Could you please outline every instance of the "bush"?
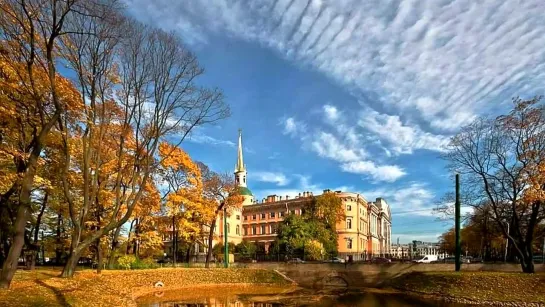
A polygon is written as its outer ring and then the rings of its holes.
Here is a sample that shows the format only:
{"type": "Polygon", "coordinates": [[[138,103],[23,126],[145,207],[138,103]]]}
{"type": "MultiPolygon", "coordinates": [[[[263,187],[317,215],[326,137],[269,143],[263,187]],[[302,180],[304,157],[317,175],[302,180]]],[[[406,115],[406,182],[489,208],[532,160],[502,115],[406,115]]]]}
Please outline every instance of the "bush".
{"type": "Polygon", "coordinates": [[[159,266],[155,261],[154,259],[150,257],[151,258],[138,259],[133,255],[125,255],[118,258],[118,267],[122,269],[149,269],[158,268],[159,266]]]}
{"type": "Polygon", "coordinates": [[[120,257],[119,257],[117,261],[118,262],[118,266],[123,269],[131,269],[131,267],[136,261],[136,257],[133,255],[125,255],[120,257]]]}
{"type": "Polygon", "coordinates": [[[138,259],[134,262],[131,265],[131,269],[151,269],[158,268],[159,266],[155,261],[153,258],[146,258],[142,259],[138,259]]]}

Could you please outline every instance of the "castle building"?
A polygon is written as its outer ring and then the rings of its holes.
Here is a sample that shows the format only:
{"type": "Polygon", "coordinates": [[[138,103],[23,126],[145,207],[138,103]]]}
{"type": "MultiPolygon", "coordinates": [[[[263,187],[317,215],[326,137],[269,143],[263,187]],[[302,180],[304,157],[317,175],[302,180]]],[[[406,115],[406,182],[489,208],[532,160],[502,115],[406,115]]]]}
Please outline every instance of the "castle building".
{"type": "MultiPolygon", "coordinates": [[[[303,208],[314,196],[312,192],[305,191],[292,198],[288,196],[270,195],[260,201],[256,200],[248,187],[246,166],[243,159],[242,134],[239,129],[237,160],[234,175],[239,192],[244,198],[242,209],[235,209],[227,216],[227,235],[228,241],[237,244],[244,240],[251,241],[263,246],[266,253],[276,237],[279,225],[288,214],[302,214],[303,208]]],[[[390,207],[384,199],[378,198],[374,201],[368,201],[362,194],[349,192],[325,190],[322,193],[332,193],[341,199],[344,207],[343,221],[337,223],[338,243],[337,241],[339,257],[348,257],[354,260],[364,260],[374,256],[388,256],[391,252],[391,216],[390,207]]],[[[220,213],[215,231],[216,235],[216,242],[224,242],[224,232],[223,217],[220,213]]]]}

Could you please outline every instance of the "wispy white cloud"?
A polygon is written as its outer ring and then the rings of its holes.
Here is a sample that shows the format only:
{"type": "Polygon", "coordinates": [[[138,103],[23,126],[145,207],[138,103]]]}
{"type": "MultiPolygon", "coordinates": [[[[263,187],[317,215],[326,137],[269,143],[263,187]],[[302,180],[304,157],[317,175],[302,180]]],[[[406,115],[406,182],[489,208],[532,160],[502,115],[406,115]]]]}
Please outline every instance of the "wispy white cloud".
{"type": "Polygon", "coordinates": [[[206,135],[193,133],[187,140],[190,142],[201,144],[220,145],[232,147],[236,146],[235,145],[235,143],[231,141],[227,140],[220,140],[213,137],[206,135]]]}
{"type": "Polygon", "coordinates": [[[365,198],[372,201],[378,197],[384,198],[391,207],[392,214],[394,219],[403,215],[433,216],[433,208],[435,208],[435,202],[434,204],[435,195],[426,184],[419,182],[412,182],[406,185],[397,187],[382,187],[378,189],[365,191],[361,191],[365,198]]]}
{"type": "Polygon", "coordinates": [[[401,167],[394,165],[384,165],[372,160],[372,155],[371,157],[363,147],[370,145],[361,141],[369,138],[356,131],[356,127],[350,127],[341,116],[342,112],[332,105],[325,105],[322,110],[325,117],[325,121],[330,125],[332,131],[326,131],[318,126],[314,127],[312,131],[303,123],[292,118],[282,119],[281,122],[284,126],[284,133],[301,140],[301,144],[321,157],[329,159],[338,162],[341,170],[350,173],[360,174],[376,182],[380,181],[393,182],[407,174],[401,167]],[[305,127],[304,133],[298,133],[299,127],[305,127]]]}
{"type": "Polygon", "coordinates": [[[306,131],[306,125],[303,123],[296,120],[296,119],[292,117],[289,117],[285,118],[281,118],[279,122],[279,123],[283,128],[283,134],[293,136],[302,136],[306,131]]]}
{"type": "Polygon", "coordinates": [[[287,58],[309,65],[334,78],[346,86],[360,91],[378,93],[380,102],[393,113],[401,113],[425,122],[434,129],[450,131],[469,121],[477,114],[491,111],[489,102],[499,98],[506,99],[522,90],[527,90],[524,94],[543,93],[545,85],[545,22],[542,15],[543,5],[542,0],[514,1],[480,1],[462,0],[426,1],[404,0],[393,1],[315,0],[302,1],[284,0],[261,0],[249,1],[219,0],[172,3],[166,0],[151,1],[137,0],[126,0],[130,9],[140,16],[144,16],[168,29],[175,29],[191,37],[218,33],[260,43],[283,53],[287,58]]]}
{"type": "Polygon", "coordinates": [[[401,118],[396,115],[392,115],[382,114],[369,108],[365,108],[361,113],[358,124],[371,134],[372,138],[377,138],[386,143],[391,151],[397,154],[410,154],[416,149],[425,149],[437,151],[443,151],[445,146],[449,140],[447,136],[437,135],[422,131],[418,126],[414,126],[403,124],[401,118]]]}
{"type": "Polygon", "coordinates": [[[286,177],[287,176],[282,173],[274,172],[264,172],[259,171],[255,172],[250,172],[249,176],[253,179],[263,182],[273,183],[279,186],[283,186],[287,185],[290,181],[290,179],[286,177]]]}
{"type": "Polygon", "coordinates": [[[253,193],[261,197],[265,197],[269,195],[275,195],[284,197],[287,196],[293,198],[299,195],[303,192],[311,192],[315,195],[320,195],[326,189],[346,191],[353,191],[352,187],[344,186],[337,187],[325,186],[321,184],[312,181],[312,177],[308,175],[297,174],[293,174],[289,176],[290,183],[290,187],[282,188],[267,189],[255,190],[253,193]]]}
{"type": "Polygon", "coordinates": [[[341,165],[342,170],[350,173],[361,174],[369,175],[373,180],[378,181],[393,182],[407,174],[400,166],[394,165],[377,165],[370,161],[355,161],[353,162],[349,162],[341,165]]]}

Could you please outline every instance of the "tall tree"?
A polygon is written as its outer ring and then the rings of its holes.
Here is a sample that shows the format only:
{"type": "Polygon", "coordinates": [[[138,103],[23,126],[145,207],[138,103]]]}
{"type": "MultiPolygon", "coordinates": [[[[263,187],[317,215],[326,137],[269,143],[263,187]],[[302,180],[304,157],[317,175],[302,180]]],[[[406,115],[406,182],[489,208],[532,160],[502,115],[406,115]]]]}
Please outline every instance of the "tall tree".
{"type": "MultiPolygon", "coordinates": [[[[118,118],[110,123],[120,126],[118,136],[115,140],[115,151],[108,184],[101,186],[96,182],[97,178],[99,155],[88,154],[92,151],[71,150],[70,139],[77,137],[81,143],[86,142],[91,147],[83,146],[77,148],[92,148],[94,143],[93,134],[87,133],[96,124],[87,117],[70,127],[68,123],[61,122],[64,140],[65,170],[67,174],[73,165],[72,158],[79,162],[79,178],[82,182],[83,191],[76,191],[83,194],[83,205],[78,204],[68,179],[63,181],[65,193],[71,212],[71,221],[81,229],[85,224],[89,208],[97,207],[96,198],[89,192],[103,190],[111,195],[110,209],[107,217],[103,219],[103,226],[87,233],[83,240],[77,232],[72,240],[71,254],[63,271],[63,276],[72,276],[80,254],[95,241],[127,222],[142,199],[145,187],[151,184],[152,176],[164,157],[159,158],[157,151],[160,143],[168,137],[180,144],[194,127],[219,120],[228,115],[228,108],[223,102],[221,91],[198,87],[194,80],[203,73],[194,55],[187,50],[176,35],[147,27],[128,18],[121,26],[124,35],[117,47],[115,62],[119,70],[119,78],[115,80],[116,95],[112,100],[120,110],[118,118]]],[[[86,100],[86,108],[90,108],[88,114],[101,114],[100,104],[91,105],[86,100]]],[[[91,149],[97,153],[101,150],[91,149]]]]}
{"type": "Polygon", "coordinates": [[[203,175],[203,197],[207,207],[211,209],[212,213],[208,218],[208,222],[206,226],[208,235],[207,251],[205,267],[208,268],[211,260],[214,236],[217,220],[225,210],[230,215],[232,211],[240,209],[244,200],[243,196],[239,194],[238,188],[234,181],[233,177],[228,174],[219,174],[212,172],[205,166],[201,164],[201,171],[203,175]]]}
{"type": "Polygon", "coordinates": [[[170,145],[166,143],[162,143],[159,148],[159,152],[161,157],[161,171],[163,180],[167,183],[167,189],[163,192],[164,205],[167,215],[171,221],[173,260],[176,265],[180,234],[185,239],[191,237],[195,237],[200,230],[200,226],[198,216],[202,215],[207,216],[206,209],[202,200],[202,191],[203,187],[200,168],[190,157],[187,153],[180,148],[170,145]]]}
{"type": "Polygon", "coordinates": [[[65,27],[66,17],[77,13],[81,2],[74,0],[61,1],[55,0],[44,1],[40,0],[8,0],[0,2],[0,31],[2,66],[10,72],[19,88],[17,94],[4,102],[8,105],[1,110],[4,115],[12,114],[13,127],[22,133],[18,137],[20,153],[13,158],[17,175],[10,188],[0,196],[0,206],[4,205],[13,193],[17,193],[13,209],[15,213],[13,227],[13,239],[0,274],[0,288],[8,288],[16,270],[18,259],[24,244],[25,230],[31,204],[31,194],[41,153],[46,144],[48,136],[65,109],[79,106],[77,91],[72,92],[70,82],[58,75],[56,67],[57,63],[56,54],[59,38],[70,30],[65,27]]]}
{"type": "Polygon", "coordinates": [[[520,262],[523,272],[531,273],[535,271],[533,261],[533,248],[536,228],[545,218],[545,208],[544,204],[545,190],[545,120],[543,107],[540,103],[540,96],[530,100],[514,99],[514,109],[508,114],[492,120],[479,119],[464,128],[450,140],[445,157],[450,163],[452,169],[461,173],[466,194],[471,195],[472,201],[467,204],[478,208],[489,206],[492,213],[490,217],[494,221],[513,247],[520,262]]]}

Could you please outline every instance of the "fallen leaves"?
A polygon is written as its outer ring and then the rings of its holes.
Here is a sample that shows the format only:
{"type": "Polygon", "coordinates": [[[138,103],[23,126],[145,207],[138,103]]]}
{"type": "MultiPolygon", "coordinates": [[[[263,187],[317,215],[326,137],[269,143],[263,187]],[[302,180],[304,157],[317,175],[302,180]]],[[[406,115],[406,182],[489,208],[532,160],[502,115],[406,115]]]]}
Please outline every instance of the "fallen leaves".
{"type": "Polygon", "coordinates": [[[65,304],[76,306],[135,306],[134,300],[140,296],[157,291],[153,286],[154,282],[160,280],[165,284],[161,291],[199,285],[234,284],[264,284],[287,285],[286,281],[273,271],[254,269],[202,269],[198,268],[182,269],[165,268],[161,269],[130,271],[104,271],[99,275],[92,271],[82,271],[77,273],[74,278],[67,279],[58,277],[61,270],[38,270],[34,272],[18,271],[12,285],[11,290],[0,291],[0,306],[9,302],[9,306],[57,306],[65,304]]]}

